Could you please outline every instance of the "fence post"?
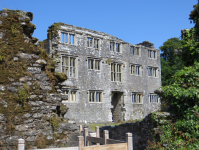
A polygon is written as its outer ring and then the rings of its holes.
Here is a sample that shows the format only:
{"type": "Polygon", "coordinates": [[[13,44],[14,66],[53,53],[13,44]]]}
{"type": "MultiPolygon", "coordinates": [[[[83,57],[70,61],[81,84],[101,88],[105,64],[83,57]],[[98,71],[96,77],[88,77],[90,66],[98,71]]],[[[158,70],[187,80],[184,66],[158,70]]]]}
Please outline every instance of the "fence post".
{"type": "Polygon", "coordinates": [[[23,139],[18,139],[18,150],[25,150],[25,140],[23,139]]]}
{"type": "Polygon", "coordinates": [[[103,135],[105,146],[107,142],[107,139],[109,139],[109,131],[107,130],[103,130],[103,135]]]}
{"type": "Polygon", "coordinates": [[[78,150],[84,150],[84,137],[82,136],[78,136],[79,143],[79,147],[78,150]]]}
{"type": "Polygon", "coordinates": [[[82,125],[80,125],[79,128],[80,134],[82,131],[82,125]]]}
{"type": "Polygon", "coordinates": [[[127,150],[133,150],[133,134],[131,133],[126,133],[126,138],[127,146],[127,150]]]}
{"type": "Polygon", "coordinates": [[[88,128],[84,128],[84,146],[89,146],[89,140],[88,142],[86,137],[88,136],[88,128]]]}
{"type": "MultiPolygon", "coordinates": [[[[96,126],[95,130],[96,132],[96,137],[100,138],[98,137],[100,137],[99,132],[99,126],[96,126]]],[[[96,145],[100,145],[100,143],[96,143],[96,145]]]]}

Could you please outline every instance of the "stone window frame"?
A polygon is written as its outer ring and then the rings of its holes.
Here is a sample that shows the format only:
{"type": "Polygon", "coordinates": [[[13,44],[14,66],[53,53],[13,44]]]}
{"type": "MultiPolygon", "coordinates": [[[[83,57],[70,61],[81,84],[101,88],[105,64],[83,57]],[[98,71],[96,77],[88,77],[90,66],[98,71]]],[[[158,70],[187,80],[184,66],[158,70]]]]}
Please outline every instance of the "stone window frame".
{"type": "Polygon", "coordinates": [[[87,59],[88,63],[88,70],[102,71],[101,70],[102,66],[102,62],[101,59],[97,58],[88,57],[87,59]],[[99,65],[96,66],[97,62],[96,64],[97,61],[99,65]]]}
{"type": "Polygon", "coordinates": [[[75,42],[76,44],[75,33],[67,32],[65,32],[61,31],[61,36],[60,40],[61,38],[61,43],[69,44],[72,45],[76,45],[75,42]]]}
{"type": "Polygon", "coordinates": [[[87,94],[88,94],[88,102],[91,103],[102,103],[103,101],[103,91],[101,90],[89,90],[87,94]]]}
{"type": "Polygon", "coordinates": [[[62,100],[62,103],[76,103],[78,100],[78,89],[71,89],[67,88],[67,89],[62,90],[62,92],[63,90],[62,95],[67,95],[68,96],[68,100],[62,100]]]}
{"type": "Polygon", "coordinates": [[[160,103],[160,99],[158,95],[154,93],[149,93],[149,103],[160,103]]]}
{"type": "Polygon", "coordinates": [[[109,51],[118,53],[122,53],[122,43],[117,42],[113,41],[110,40],[109,47],[109,51]]]}
{"type": "Polygon", "coordinates": [[[142,76],[142,65],[138,64],[130,64],[130,67],[131,75],[142,76]],[[134,73],[133,70],[135,70],[131,68],[136,67],[134,68],[136,69],[134,73]],[[138,67],[138,71],[137,69],[138,67]]]}
{"type": "Polygon", "coordinates": [[[131,102],[134,104],[143,104],[143,92],[132,92],[131,95],[131,102]]]}
{"type": "Polygon", "coordinates": [[[78,61],[77,56],[66,55],[62,55],[61,58],[61,72],[64,72],[66,74],[68,78],[78,78],[78,61]],[[71,71],[72,69],[72,73],[71,71]]]}
{"type": "Polygon", "coordinates": [[[132,45],[130,47],[130,54],[132,54],[132,55],[141,57],[141,50],[140,46],[136,46],[132,45]]]}
{"type": "Polygon", "coordinates": [[[158,67],[152,67],[150,66],[147,68],[148,72],[148,76],[151,77],[157,78],[158,76],[158,67]]]}
{"type": "Polygon", "coordinates": [[[148,58],[153,59],[157,59],[157,50],[152,50],[148,49],[148,58]]]}
{"type": "Polygon", "coordinates": [[[122,82],[123,79],[122,74],[123,74],[122,71],[122,63],[114,63],[112,61],[110,66],[111,68],[111,82],[122,82]],[[113,68],[112,65],[115,65],[113,68]],[[119,69],[120,67],[120,71],[118,71],[119,69]],[[119,79],[118,77],[119,74],[119,79]],[[113,69],[114,67],[114,71],[113,69]]]}
{"type": "Polygon", "coordinates": [[[90,48],[94,48],[99,50],[100,48],[100,38],[93,37],[89,36],[87,36],[87,40],[86,44],[87,42],[87,47],[90,48]],[[90,42],[89,43],[89,41],[90,41],[90,42]]]}

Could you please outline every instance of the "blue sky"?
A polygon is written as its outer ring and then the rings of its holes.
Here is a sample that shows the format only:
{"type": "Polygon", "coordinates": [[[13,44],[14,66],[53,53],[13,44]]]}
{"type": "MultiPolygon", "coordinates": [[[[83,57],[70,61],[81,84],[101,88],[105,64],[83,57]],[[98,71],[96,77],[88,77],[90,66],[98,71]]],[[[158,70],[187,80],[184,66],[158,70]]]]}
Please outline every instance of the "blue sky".
{"type": "Polygon", "coordinates": [[[47,39],[47,30],[50,25],[57,22],[61,22],[98,31],[107,33],[115,36],[127,42],[134,44],[140,43],[145,40],[154,43],[155,47],[159,49],[159,48],[164,42],[170,38],[175,37],[180,37],[182,29],[191,28],[195,25],[190,24],[189,17],[190,12],[193,10],[193,6],[199,1],[195,0],[122,0],[124,1],[118,0],[35,0],[31,1],[27,0],[0,0],[0,5],[1,9],[6,8],[8,9],[29,11],[33,13],[34,17],[32,23],[34,23],[37,27],[33,35],[33,36],[41,40],[47,39]]]}

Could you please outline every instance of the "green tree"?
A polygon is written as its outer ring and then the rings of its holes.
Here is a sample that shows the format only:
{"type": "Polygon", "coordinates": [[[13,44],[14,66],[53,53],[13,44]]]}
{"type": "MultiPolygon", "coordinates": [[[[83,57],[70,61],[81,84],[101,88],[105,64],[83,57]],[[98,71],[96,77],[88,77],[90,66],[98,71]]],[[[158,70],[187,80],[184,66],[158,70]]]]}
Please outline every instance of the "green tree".
{"type": "MultiPolygon", "coordinates": [[[[194,28],[182,30],[182,45],[179,50],[181,59],[183,63],[186,67],[179,71],[174,74],[173,78],[174,82],[162,87],[162,90],[158,90],[156,93],[161,97],[162,97],[162,101],[166,101],[169,106],[171,106],[171,111],[176,115],[172,122],[166,124],[162,124],[156,121],[158,127],[161,131],[161,136],[155,139],[155,141],[146,149],[163,149],[174,149],[179,150],[183,149],[194,150],[199,149],[199,4],[194,6],[194,10],[191,13],[189,19],[195,24],[194,28]]],[[[165,55],[163,59],[165,64],[169,66],[170,63],[166,57],[169,55],[165,55]]],[[[157,117],[152,117],[156,119],[157,121],[157,117]]]]}
{"type": "Polygon", "coordinates": [[[180,40],[177,38],[170,38],[172,39],[168,39],[165,43],[164,41],[163,46],[160,47],[161,53],[161,66],[162,84],[164,86],[174,82],[173,77],[172,77],[175,73],[183,68],[183,64],[181,59],[178,53],[179,48],[182,46],[181,40],[180,40]]]}
{"type": "Polygon", "coordinates": [[[191,17],[189,19],[196,25],[193,28],[189,29],[182,30],[182,47],[181,49],[182,59],[185,65],[185,66],[189,66],[193,65],[195,61],[199,61],[199,4],[195,5],[194,4],[194,9],[189,16],[191,17]]]}

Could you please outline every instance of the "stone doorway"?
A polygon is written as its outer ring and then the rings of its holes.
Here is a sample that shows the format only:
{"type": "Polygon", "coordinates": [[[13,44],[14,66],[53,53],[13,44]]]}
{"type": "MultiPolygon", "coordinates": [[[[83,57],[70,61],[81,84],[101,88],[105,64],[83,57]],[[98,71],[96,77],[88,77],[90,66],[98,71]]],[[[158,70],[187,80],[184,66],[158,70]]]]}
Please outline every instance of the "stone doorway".
{"type": "Polygon", "coordinates": [[[123,111],[123,104],[124,106],[123,99],[123,92],[114,92],[116,91],[112,92],[112,98],[111,103],[113,107],[114,108],[111,108],[112,115],[112,119],[114,123],[118,123],[119,122],[124,121],[124,115],[122,109],[123,111]]]}

